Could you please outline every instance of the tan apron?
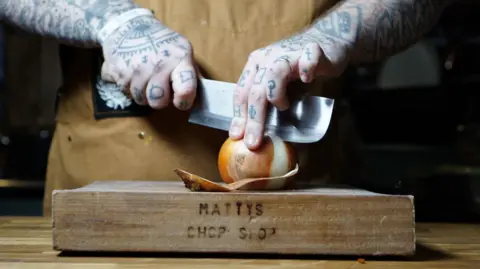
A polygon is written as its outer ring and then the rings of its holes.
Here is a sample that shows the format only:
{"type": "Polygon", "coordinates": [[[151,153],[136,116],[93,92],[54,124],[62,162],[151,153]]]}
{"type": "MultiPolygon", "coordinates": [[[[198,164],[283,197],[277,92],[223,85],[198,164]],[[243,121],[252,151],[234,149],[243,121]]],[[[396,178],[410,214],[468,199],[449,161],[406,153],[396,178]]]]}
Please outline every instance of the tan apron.
{"type": "MultiPolygon", "coordinates": [[[[217,159],[218,150],[229,134],[225,132],[187,123],[188,113],[171,108],[150,113],[146,116],[109,117],[98,120],[94,118],[93,88],[92,84],[94,64],[92,60],[92,51],[70,48],[64,55],[64,86],[59,101],[56,130],[50,152],[44,203],[44,215],[50,215],[52,190],[78,188],[94,181],[109,180],[142,180],[175,181],[179,180],[172,170],[178,167],[214,180],[218,180],[217,159]]],[[[144,0],[136,2],[145,7],[152,9],[160,20],[173,29],[186,36],[193,44],[196,59],[204,76],[212,79],[236,82],[250,53],[256,49],[284,38],[300,30],[313,21],[316,15],[326,10],[331,1],[299,0],[144,0]]],[[[347,125],[336,119],[347,115],[337,102],[334,119],[326,137],[320,143],[308,145],[303,171],[310,177],[326,176],[330,178],[344,178],[344,171],[349,144],[351,131],[341,131],[347,125]]],[[[317,82],[311,85],[314,94],[329,96],[338,91],[329,89],[317,82]]]]}

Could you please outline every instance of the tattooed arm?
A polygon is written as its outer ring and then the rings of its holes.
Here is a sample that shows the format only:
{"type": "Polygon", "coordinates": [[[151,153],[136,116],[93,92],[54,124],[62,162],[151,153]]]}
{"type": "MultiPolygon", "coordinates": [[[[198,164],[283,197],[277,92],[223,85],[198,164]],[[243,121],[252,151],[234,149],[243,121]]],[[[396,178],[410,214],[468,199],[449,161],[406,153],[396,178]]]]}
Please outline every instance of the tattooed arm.
{"type": "Polygon", "coordinates": [[[148,105],[153,108],[160,109],[166,107],[171,101],[180,110],[188,110],[195,100],[197,76],[195,71],[192,46],[188,40],[163,24],[150,14],[139,16],[126,21],[113,31],[100,44],[98,34],[105,24],[113,17],[138,7],[132,0],[0,0],[0,19],[34,33],[55,38],[61,42],[83,47],[102,47],[104,58],[101,77],[106,81],[116,83],[126,91],[130,91],[135,102],[141,105],[148,105]],[[170,88],[173,90],[173,99],[171,95],[170,88]]]}
{"type": "Polygon", "coordinates": [[[99,46],[96,34],[109,18],[113,16],[137,7],[131,0],[0,0],[0,19],[8,23],[39,35],[54,38],[64,43],[85,47],[97,47],[99,46]]]}
{"type": "Polygon", "coordinates": [[[431,29],[438,20],[445,7],[455,0],[372,0],[368,1],[360,0],[346,0],[326,16],[315,21],[309,32],[325,42],[334,45],[346,46],[350,53],[350,62],[367,62],[376,61],[400,52],[416,42],[424,34],[431,29]]]}

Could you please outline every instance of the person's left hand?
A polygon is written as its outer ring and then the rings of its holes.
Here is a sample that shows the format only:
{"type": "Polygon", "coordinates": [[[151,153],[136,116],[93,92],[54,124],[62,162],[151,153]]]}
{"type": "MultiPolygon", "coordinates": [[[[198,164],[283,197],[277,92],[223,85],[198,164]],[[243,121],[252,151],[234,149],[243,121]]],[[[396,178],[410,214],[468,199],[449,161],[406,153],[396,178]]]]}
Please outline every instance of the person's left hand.
{"type": "Polygon", "coordinates": [[[264,48],[259,49],[251,53],[237,84],[234,101],[234,114],[229,133],[230,137],[235,140],[244,138],[246,146],[251,150],[255,150],[261,145],[264,134],[268,102],[272,103],[278,110],[282,111],[289,108],[289,101],[286,96],[286,87],[289,82],[300,78],[302,82],[309,83],[318,76],[336,76],[341,74],[345,68],[347,61],[347,49],[331,40],[322,38],[305,32],[280,41],[264,48]]]}

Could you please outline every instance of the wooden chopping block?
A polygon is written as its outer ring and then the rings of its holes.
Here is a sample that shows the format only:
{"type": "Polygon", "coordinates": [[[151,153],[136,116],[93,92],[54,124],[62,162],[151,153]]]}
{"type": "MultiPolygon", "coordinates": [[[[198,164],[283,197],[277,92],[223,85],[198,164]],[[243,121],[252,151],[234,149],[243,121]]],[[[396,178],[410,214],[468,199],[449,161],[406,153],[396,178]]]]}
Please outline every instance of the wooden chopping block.
{"type": "Polygon", "coordinates": [[[413,196],[385,195],[347,187],[326,188],[321,187],[298,190],[267,192],[231,192],[227,193],[193,192],[187,190],[181,182],[116,182],[103,181],[73,190],[58,190],[53,192],[53,245],[55,250],[84,251],[171,252],[205,252],[307,254],[370,255],[412,255],[415,250],[415,226],[413,196]]]}

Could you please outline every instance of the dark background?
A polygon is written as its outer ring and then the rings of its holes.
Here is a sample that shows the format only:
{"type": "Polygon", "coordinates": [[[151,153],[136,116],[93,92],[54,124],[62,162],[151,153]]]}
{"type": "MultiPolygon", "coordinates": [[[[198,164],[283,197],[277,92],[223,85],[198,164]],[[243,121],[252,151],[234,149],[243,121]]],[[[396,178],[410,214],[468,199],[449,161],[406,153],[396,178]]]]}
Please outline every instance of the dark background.
{"type": "MultiPolygon", "coordinates": [[[[480,29],[478,22],[480,2],[471,0],[460,2],[446,10],[436,27],[418,43],[406,51],[377,64],[349,67],[345,74],[345,98],[351,105],[355,119],[355,124],[363,140],[362,153],[367,172],[363,187],[377,192],[411,194],[415,195],[417,221],[477,221],[480,216],[480,125],[479,118],[480,88],[480,29]]],[[[48,152],[54,127],[52,117],[51,124],[37,124],[33,127],[16,128],[7,115],[6,103],[12,102],[5,90],[9,84],[3,73],[5,67],[1,64],[0,121],[0,215],[22,215],[39,216],[42,212],[42,201],[48,152]]],[[[0,42],[0,59],[3,64],[4,56],[17,52],[5,49],[3,38],[0,42]]],[[[52,99],[57,89],[51,88],[52,99]]]]}

